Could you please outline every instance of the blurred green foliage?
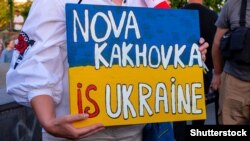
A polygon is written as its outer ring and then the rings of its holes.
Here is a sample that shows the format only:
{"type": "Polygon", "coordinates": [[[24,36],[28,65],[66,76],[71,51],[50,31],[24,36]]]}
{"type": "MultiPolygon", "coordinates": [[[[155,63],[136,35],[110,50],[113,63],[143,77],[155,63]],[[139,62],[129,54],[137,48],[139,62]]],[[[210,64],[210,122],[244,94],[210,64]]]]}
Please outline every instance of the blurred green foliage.
{"type": "MultiPolygon", "coordinates": [[[[226,0],[203,0],[203,4],[213,10],[217,12],[219,12],[224,4],[226,0]]],[[[186,3],[187,5],[187,0],[170,0],[172,4],[173,9],[174,8],[178,8],[183,7],[186,3]]]]}
{"type": "Polygon", "coordinates": [[[10,13],[11,5],[13,10],[12,13],[13,15],[12,16],[14,17],[15,12],[14,12],[17,8],[20,12],[21,10],[21,15],[26,19],[27,16],[29,12],[30,7],[32,3],[32,2],[33,1],[29,0],[25,3],[13,3],[13,0],[0,0],[0,31],[7,30],[11,29],[10,28],[10,18],[11,14],[10,16],[11,11],[10,13]]]}

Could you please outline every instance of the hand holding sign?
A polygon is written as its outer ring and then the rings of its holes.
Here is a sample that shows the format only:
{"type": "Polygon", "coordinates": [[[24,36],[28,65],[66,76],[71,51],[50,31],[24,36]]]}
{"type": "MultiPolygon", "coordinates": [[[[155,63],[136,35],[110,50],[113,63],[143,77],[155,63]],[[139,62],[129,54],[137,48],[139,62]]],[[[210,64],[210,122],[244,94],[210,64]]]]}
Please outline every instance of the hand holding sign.
{"type": "Polygon", "coordinates": [[[101,124],[95,124],[81,128],[76,128],[72,126],[72,123],[86,120],[86,119],[90,116],[86,114],[68,115],[58,118],[53,114],[53,108],[52,108],[54,104],[52,99],[50,96],[44,95],[34,97],[31,102],[33,108],[37,115],[38,119],[43,127],[45,128],[47,132],[54,135],[55,136],[62,137],[70,139],[76,139],[88,136],[97,132],[104,129],[104,126],[101,124]],[[41,103],[43,103],[43,106],[41,106],[41,103]]]}
{"type": "Polygon", "coordinates": [[[76,115],[71,115],[65,116],[61,118],[55,118],[52,122],[51,120],[51,125],[48,125],[47,131],[52,134],[59,137],[64,137],[70,139],[78,139],[83,138],[98,132],[104,129],[104,126],[101,124],[95,124],[87,126],[83,128],[76,128],[72,126],[72,123],[86,120],[88,117],[88,115],[86,114],[80,114],[76,115]]]}

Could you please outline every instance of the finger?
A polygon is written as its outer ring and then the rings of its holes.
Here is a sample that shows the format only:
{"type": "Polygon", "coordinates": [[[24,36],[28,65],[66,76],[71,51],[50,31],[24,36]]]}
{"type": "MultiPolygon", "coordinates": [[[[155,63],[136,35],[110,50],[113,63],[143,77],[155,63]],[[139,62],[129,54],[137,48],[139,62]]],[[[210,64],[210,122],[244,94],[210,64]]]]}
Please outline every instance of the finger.
{"type": "Polygon", "coordinates": [[[100,128],[96,130],[95,130],[83,135],[76,139],[70,139],[73,141],[77,141],[87,137],[96,133],[106,128],[103,128],[105,127],[101,128],[100,128]]]}
{"type": "Polygon", "coordinates": [[[78,139],[86,137],[100,131],[101,130],[105,129],[103,128],[105,127],[101,124],[95,124],[93,125],[79,128],[75,128],[72,126],[73,127],[71,131],[75,134],[73,135],[75,136],[71,137],[71,140],[78,140],[78,139]]]}
{"type": "Polygon", "coordinates": [[[78,137],[83,138],[89,136],[102,130],[105,128],[102,124],[95,124],[93,125],[80,128],[78,128],[74,131],[80,136],[78,137]]]}
{"type": "Polygon", "coordinates": [[[93,131],[96,130],[103,128],[104,128],[104,125],[102,124],[95,124],[93,125],[87,126],[82,128],[78,128],[77,131],[79,133],[81,134],[79,135],[83,135],[93,131]]]}
{"type": "Polygon", "coordinates": [[[202,55],[206,55],[207,51],[207,49],[203,49],[205,50],[202,50],[201,54],[202,52],[202,55]]]}
{"type": "Polygon", "coordinates": [[[201,37],[199,41],[200,44],[203,44],[205,41],[205,39],[201,37]]]}
{"type": "Polygon", "coordinates": [[[209,46],[210,45],[206,42],[202,44],[201,45],[199,48],[200,51],[205,51],[209,46]]]}
{"type": "Polygon", "coordinates": [[[211,88],[214,92],[215,91],[218,89],[217,85],[213,84],[212,86],[211,84],[211,88]]]}
{"type": "Polygon", "coordinates": [[[203,54],[201,57],[204,62],[206,61],[206,55],[203,54]]]}
{"type": "Polygon", "coordinates": [[[83,136],[80,137],[83,138],[84,138],[99,132],[105,129],[105,127],[101,127],[99,128],[89,132],[88,133],[83,135],[83,136]]]}
{"type": "Polygon", "coordinates": [[[66,122],[73,123],[71,122],[81,121],[86,119],[90,116],[87,114],[79,114],[75,115],[68,115],[66,118],[66,122]]]}
{"type": "Polygon", "coordinates": [[[213,87],[211,84],[209,87],[209,93],[210,93],[214,92],[213,87]]]}

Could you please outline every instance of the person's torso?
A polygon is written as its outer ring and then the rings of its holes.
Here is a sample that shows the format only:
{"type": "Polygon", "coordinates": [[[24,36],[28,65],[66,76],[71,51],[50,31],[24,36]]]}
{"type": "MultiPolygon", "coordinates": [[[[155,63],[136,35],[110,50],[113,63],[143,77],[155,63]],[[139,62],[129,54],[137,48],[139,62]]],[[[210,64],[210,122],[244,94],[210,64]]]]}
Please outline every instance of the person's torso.
{"type": "MultiPolygon", "coordinates": [[[[220,25],[228,25],[225,27],[227,27],[233,30],[234,29],[237,27],[239,27],[240,16],[241,0],[229,0],[226,6],[227,6],[226,9],[227,7],[226,13],[223,13],[223,16],[218,18],[223,18],[228,20],[229,21],[224,20],[220,20],[217,24],[220,28],[220,25]],[[225,21],[223,22],[225,23],[221,22],[222,21],[225,21]]],[[[250,66],[244,66],[229,60],[228,60],[225,62],[224,71],[238,78],[239,79],[246,81],[250,81],[250,66]]],[[[246,13],[246,27],[250,27],[250,1],[248,0],[247,4],[246,13]]]]}
{"type": "Polygon", "coordinates": [[[15,16],[14,21],[17,22],[23,22],[23,18],[20,14],[19,16],[15,16]]]}
{"type": "Polygon", "coordinates": [[[7,50],[5,49],[2,54],[4,64],[5,63],[10,63],[12,59],[13,51],[14,50],[7,50]]]}

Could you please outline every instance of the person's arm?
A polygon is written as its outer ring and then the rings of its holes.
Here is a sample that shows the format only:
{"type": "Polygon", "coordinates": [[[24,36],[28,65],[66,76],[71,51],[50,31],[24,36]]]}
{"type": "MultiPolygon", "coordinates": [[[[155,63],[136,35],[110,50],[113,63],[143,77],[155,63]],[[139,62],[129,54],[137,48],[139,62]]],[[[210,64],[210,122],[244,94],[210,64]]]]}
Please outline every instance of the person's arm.
{"type": "Polygon", "coordinates": [[[211,83],[212,90],[218,90],[218,89],[220,85],[220,77],[223,70],[223,60],[220,49],[220,41],[222,37],[229,29],[223,28],[218,27],[214,38],[212,49],[212,57],[214,66],[214,70],[213,79],[211,83]]]}
{"type": "MultiPolygon", "coordinates": [[[[80,115],[69,115],[58,117],[55,114],[55,107],[61,102],[65,85],[63,81],[67,74],[67,57],[66,46],[65,21],[64,0],[39,0],[33,2],[29,15],[19,36],[17,45],[13,55],[12,63],[6,77],[7,89],[7,93],[13,96],[16,101],[22,105],[31,106],[43,128],[48,132],[55,136],[58,136],[63,138],[78,139],[92,134],[104,128],[102,124],[94,124],[96,125],[80,128],[76,128],[71,125],[73,122],[86,119],[89,115],[78,114],[80,115]],[[23,57],[19,58],[22,52],[24,52],[23,57]],[[44,9],[42,13],[40,9],[44,9]],[[26,51],[23,50],[27,47],[26,51]]],[[[64,108],[64,113],[68,113],[68,107],[64,108]]]]}
{"type": "Polygon", "coordinates": [[[72,123],[78,121],[84,120],[88,118],[88,115],[86,114],[70,115],[59,118],[56,118],[54,108],[54,104],[53,100],[50,96],[44,95],[39,95],[41,96],[34,97],[31,101],[31,105],[35,112],[36,116],[37,116],[40,123],[45,130],[49,133],[55,136],[62,137],[70,139],[77,139],[85,137],[95,133],[105,128],[100,124],[97,124],[89,126],[82,128],[76,128],[72,126],[72,123]]]}

